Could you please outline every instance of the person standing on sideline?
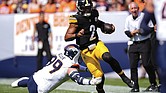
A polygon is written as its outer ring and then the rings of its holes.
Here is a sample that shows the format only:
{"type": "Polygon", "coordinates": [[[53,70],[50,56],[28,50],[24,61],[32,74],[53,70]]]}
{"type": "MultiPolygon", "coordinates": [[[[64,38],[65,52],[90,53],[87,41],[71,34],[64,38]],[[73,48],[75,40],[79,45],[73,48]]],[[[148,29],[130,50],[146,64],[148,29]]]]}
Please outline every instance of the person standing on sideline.
{"type": "Polygon", "coordinates": [[[39,22],[35,24],[34,29],[34,30],[32,38],[32,42],[34,42],[36,33],[37,33],[38,42],[38,46],[37,61],[37,69],[36,69],[37,71],[41,69],[43,67],[42,64],[43,57],[43,53],[45,50],[47,57],[48,61],[50,61],[52,57],[51,51],[50,48],[52,48],[52,37],[53,39],[52,34],[50,24],[44,21],[44,12],[40,12],[39,17],[39,22]]]}
{"type": "MultiPolygon", "coordinates": [[[[154,13],[149,13],[147,10],[147,8],[152,7],[148,5],[150,4],[146,4],[144,11],[144,15],[145,14],[142,21],[140,25],[140,28],[142,28],[144,32],[143,33],[147,34],[151,33],[150,42],[151,40],[151,55],[150,60],[152,64],[154,67],[156,73],[158,77],[159,84],[158,87],[160,88],[161,83],[159,75],[159,71],[160,73],[156,58],[157,48],[159,44],[159,42],[156,37],[156,32],[157,28],[156,21],[154,13]],[[155,27],[149,27],[148,24],[151,20],[152,21],[154,26],[155,27]]],[[[146,90],[150,90],[148,87],[146,90]]],[[[161,90],[159,89],[158,89],[159,91],[161,90]]]]}
{"type": "Polygon", "coordinates": [[[108,63],[116,73],[120,76],[124,83],[125,83],[130,87],[132,88],[134,84],[133,83],[125,74],[122,69],[119,63],[111,54],[108,49],[101,40],[99,40],[97,32],[97,28],[100,28],[102,32],[106,34],[110,34],[114,32],[115,30],[115,26],[112,24],[106,23],[98,19],[99,14],[97,10],[92,8],[93,6],[92,1],[90,0],[78,0],[76,5],[78,10],[77,14],[73,15],[70,16],[69,20],[69,24],[70,24],[65,35],[65,41],[71,41],[75,39],[76,39],[76,42],[79,46],[81,51],[81,55],[83,60],[88,68],[91,74],[96,78],[99,78],[103,81],[95,87],[98,93],[105,93],[104,89],[103,89],[105,77],[104,76],[104,72],[103,72],[99,62],[99,60],[102,60],[108,63]]]}
{"type": "Polygon", "coordinates": [[[137,69],[139,61],[140,55],[141,57],[142,63],[149,77],[151,91],[157,91],[158,88],[157,85],[155,71],[150,61],[149,62],[150,56],[150,34],[142,34],[142,30],[140,28],[140,24],[143,18],[144,14],[141,12],[139,12],[139,8],[137,4],[135,2],[131,2],[129,5],[129,10],[131,14],[126,18],[125,26],[124,30],[126,35],[130,38],[129,53],[130,68],[131,74],[131,78],[134,82],[134,86],[132,90],[131,88],[131,92],[139,92],[138,76],[138,71],[137,69]]]}
{"type": "Polygon", "coordinates": [[[156,20],[157,28],[156,33],[155,33],[159,44],[158,45],[156,49],[157,49],[156,54],[154,57],[156,58],[156,63],[159,67],[159,76],[160,82],[158,83],[161,83],[161,86],[158,86],[161,88],[159,88],[161,93],[166,93],[166,78],[165,80],[166,74],[166,51],[165,53],[166,49],[166,30],[165,32],[166,26],[166,13],[165,15],[166,9],[166,0],[147,0],[147,3],[145,9],[145,14],[144,19],[141,24],[142,29],[146,30],[147,32],[145,33],[148,33],[152,30],[150,29],[154,30],[156,28],[152,28],[154,29],[148,27],[147,22],[149,22],[149,20],[156,20]]]}

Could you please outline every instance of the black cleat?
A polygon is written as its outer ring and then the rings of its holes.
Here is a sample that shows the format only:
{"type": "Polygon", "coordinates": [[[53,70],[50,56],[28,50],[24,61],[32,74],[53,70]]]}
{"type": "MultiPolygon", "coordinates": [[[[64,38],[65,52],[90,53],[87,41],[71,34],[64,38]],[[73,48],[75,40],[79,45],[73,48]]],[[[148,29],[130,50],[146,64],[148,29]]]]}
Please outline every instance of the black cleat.
{"type": "Polygon", "coordinates": [[[131,88],[135,87],[134,86],[134,82],[126,76],[125,75],[121,77],[124,83],[125,83],[131,88]]]}
{"type": "Polygon", "coordinates": [[[159,90],[157,85],[151,84],[147,89],[142,92],[158,92],[159,90]]]}
{"type": "Polygon", "coordinates": [[[139,92],[139,89],[135,88],[133,88],[129,91],[132,92],[139,92]]]}

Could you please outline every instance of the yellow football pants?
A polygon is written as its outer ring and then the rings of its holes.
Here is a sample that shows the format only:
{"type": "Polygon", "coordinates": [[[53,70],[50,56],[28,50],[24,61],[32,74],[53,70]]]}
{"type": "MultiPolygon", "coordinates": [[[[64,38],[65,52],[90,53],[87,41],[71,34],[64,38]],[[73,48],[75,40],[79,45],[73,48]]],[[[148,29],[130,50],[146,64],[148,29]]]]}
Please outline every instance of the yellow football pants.
{"type": "Polygon", "coordinates": [[[102,41],[99,41],[96,46],[94,50],[88,50],[88,48],[81,51],[81,55],[83,60],[91,73],[94,77],[102,77],[104,73],[103,72],[100,65],[99,60],[103,60],[102,57],[102,56],[105,52],[109,52],[108,48],[106,47],[102,41]]]}

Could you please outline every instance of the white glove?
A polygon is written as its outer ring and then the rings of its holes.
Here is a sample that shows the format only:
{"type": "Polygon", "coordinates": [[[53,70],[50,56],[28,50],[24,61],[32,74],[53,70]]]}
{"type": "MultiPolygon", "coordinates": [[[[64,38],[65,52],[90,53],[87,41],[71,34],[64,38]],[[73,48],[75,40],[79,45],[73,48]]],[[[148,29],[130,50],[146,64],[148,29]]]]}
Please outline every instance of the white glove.
{"type": "Polygon", "coordinates": [[[93,77],[90,82],[91,85],[96,85],[101,83],[102,79],[102,77],[96,77],[98,78],[93,77]]]}

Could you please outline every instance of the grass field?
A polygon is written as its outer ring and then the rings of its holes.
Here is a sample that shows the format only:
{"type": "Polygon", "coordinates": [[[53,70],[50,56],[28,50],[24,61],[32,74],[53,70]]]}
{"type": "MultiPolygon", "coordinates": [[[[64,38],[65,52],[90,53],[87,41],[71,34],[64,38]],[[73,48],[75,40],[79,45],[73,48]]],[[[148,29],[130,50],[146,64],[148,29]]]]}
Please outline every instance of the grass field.
{"type": "MultiPolygon", "coordinates": [[[[95,86],[87,86],[79,85],[75,83],[71,82],[73,81],[69,81],[65,83],[60,86],[56,89],[51,92],[52,93],[96,93],[95,86]]],[[[129,93],[130,89],[130,88],[127,87],[122,81],[123,80],[117,79],[110,79],[106,78],[104,89],[105,89],[106,93],[129,93]]],[[[11,88],[10,83],[14,81],[16,79],[0,79],[0,93],[28,93],[27,88],[11,88]]],[[[139,82],[141,89],[140,87],[141,92],[142,90],[149,86],[149,82],[148,79],[140,79],[139,82]]],[[[150,93],[149,91],[148,93],[150,93]]]]}

